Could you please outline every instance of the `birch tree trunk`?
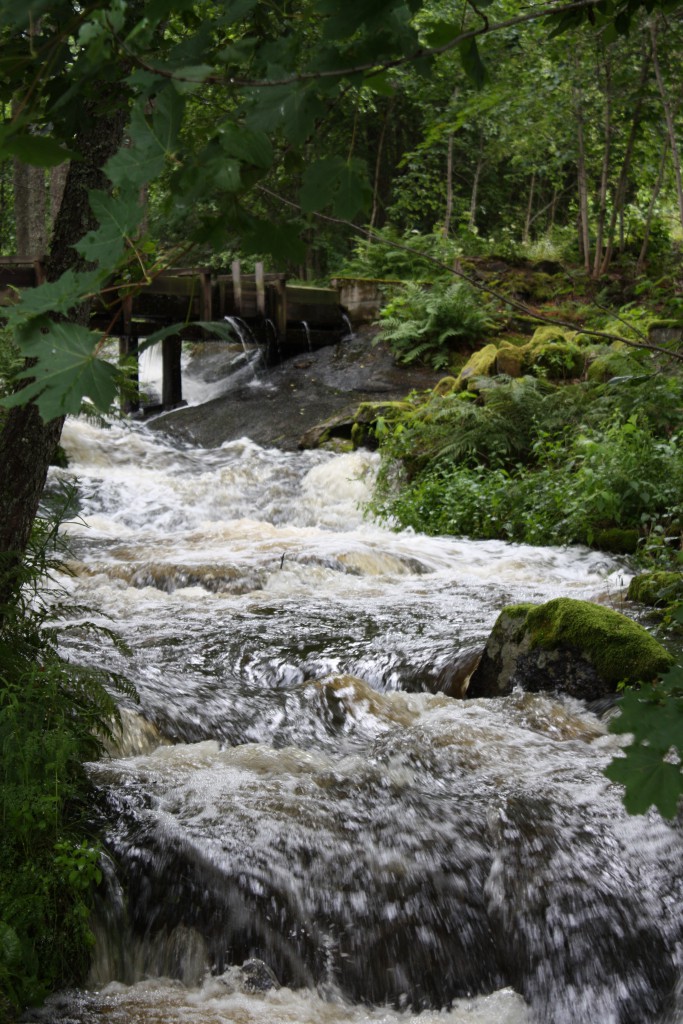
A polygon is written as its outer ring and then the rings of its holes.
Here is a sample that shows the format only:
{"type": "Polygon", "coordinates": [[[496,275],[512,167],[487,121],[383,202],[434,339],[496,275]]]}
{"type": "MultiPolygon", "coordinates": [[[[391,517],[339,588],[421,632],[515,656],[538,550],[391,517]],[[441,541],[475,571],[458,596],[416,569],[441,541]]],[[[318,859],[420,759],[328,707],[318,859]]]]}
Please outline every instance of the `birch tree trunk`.
{"type": "Polygon", "coordinates": [[[664,81],[658,56],[658,19],[653,19],[650,28],[652,44],[652,59],[655,76],[663,107],[667,129],[669,145],[671,152],[675,178],[677,199],[681,226],[683,227],[683,180],[682,176],[680,154],[677,141],[673,108],[664,81]]]}
{"type": "Polygon", "coordinates": [[[579,240],[585,271],[590,274],[591,268],[590,237],[589,227],[588,194],[583,114],[581,92],[577,89],[575,93],[575,109],[578,153],[577,162],[577,181],[579,205],[579,240]]]}
{"type": "Polygon", "coordinates": [[[529,189],[529,194],[523,232],[522,240],[525,245],[529,242],[532,219],[534,194],[535,190],[536,174],[535,170],[534,170],[531,177],[529,189]]]}
{"type": "Polygon", "coordinates": [[[598,213],[596,228],[595,248],[592,275],[594,279],[599,277],[603,258],[603,241],[606,216],[607,200],[611,155],[612,127],[612,92],[611,71],[609,56],[605,58],[605,106],[603,156],[600,183],[598,213]]]}

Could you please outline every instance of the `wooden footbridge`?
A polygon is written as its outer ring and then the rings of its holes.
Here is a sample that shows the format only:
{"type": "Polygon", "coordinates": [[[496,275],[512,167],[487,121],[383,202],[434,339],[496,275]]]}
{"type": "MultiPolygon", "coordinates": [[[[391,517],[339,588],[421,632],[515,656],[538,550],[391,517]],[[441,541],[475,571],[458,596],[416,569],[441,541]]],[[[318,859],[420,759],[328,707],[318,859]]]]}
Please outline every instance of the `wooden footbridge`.
{"type": "MultiPolygon", "coordinates": [[[[255,274],[243,274],[239,262],[233,262],[230,274],[217,273],[209,269],[176,269],[165,271],[132,293],[124,287],[114,288],[94,302],[91,317],[92,326],[119,339],[120,357],[137,362],[138,347],[141,341],[160,328],[182,323],[182,330],[161,341],[163,372],[161,409],[170,409],[182,404],[181,352],[183,340],[208,340],[212,333],[198,324],[233,322],[247,329],[252,340],[261,347],[268,363],[339,341],[349,331],[350,323],[341,304],[339,287],[322,288],[289,283],[283,274],[264,273],[263,264],[256,264],[255,274]]],[[[44,280],[41,262],[29,263],[0,258],[0,305],[12,303],[16,288],[32,287],[44,280]]],[[[128,411],[134,411],[136,402],[128,400],[128,411]]]]}

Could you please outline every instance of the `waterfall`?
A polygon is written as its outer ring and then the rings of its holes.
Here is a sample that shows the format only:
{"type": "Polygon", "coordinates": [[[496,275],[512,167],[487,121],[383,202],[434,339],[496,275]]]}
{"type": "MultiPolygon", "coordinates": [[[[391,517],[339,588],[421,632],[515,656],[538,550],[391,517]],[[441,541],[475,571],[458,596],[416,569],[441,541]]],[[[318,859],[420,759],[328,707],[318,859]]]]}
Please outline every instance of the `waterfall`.
{"type": "Polygon", "coordinates": [[[457,701],[432,691],[443,665],[483,642],[503,604],[565,595],[606,600],[624,586],[623,563],[589,549],[546,548],[391,532],[362,515],[378,467],[375,453],[281,452],[241,439],[210,450],[176,445],[138,424],[100,427],[69,419],[63,432],[70,468],[52,470],[51,485],[78,479],[81,519],[70,524],[72,621],[83,615],[121,631],[129,652],[65,633],[64,655],[119,671],[136,682],[141,705],[125,707],[126,734],[118,751],[87,767],[107,819],[105,877],[92,925],[97,939],[89,990],[61,995],[43,1011],[45,1021],[93,1024],[108,1014],[122,1024],[149,1019],[201,1022],[385,1024],[636,1024],[679,1021],[683,842],[680,827],[652,814],[630,818],[623,809],[620,792],[601,772],[622,742],[577,701],[518,692],[499,700],[457,701]]]}
{"type": "Polygon", "coordinates": [[[301,321],[301,326],[307,345],[308,351],[311,352],[313,351],[311,334],[309,324],[305,321],[301,321]]]}

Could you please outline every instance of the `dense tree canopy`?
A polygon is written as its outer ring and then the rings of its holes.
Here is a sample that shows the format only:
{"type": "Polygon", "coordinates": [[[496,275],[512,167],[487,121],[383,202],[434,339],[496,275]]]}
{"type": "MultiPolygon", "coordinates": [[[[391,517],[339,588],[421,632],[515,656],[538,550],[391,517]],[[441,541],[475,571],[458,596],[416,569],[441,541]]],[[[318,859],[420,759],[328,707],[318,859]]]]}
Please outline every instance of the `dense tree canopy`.
{"type": "MultiPolygon", "coordinates": [[[[375,2],[340,5],[323,0],[277,6],[249,0],[222,5],[165,1],[87,5],[7,2],[2,5],[3,56],[1,82],[6,118],[0,133],[0,152],[7,159],[54,170],[70,159],[72,178],[96,146],[104,125],[114,154],[101,153],[103,180],[67,197],[55,226],[47,283],[24,297],[10,315],[32,367],[32,381],[12,402],[36,401],[45,420],[77,409],[84,392],[104,409],[114,394],[114,371],[95,357],[101,340],[84,325],[51,327],[52,346],[45,345],[43,332],[53,316],[62,317],[116,275],[134,286],[166,263],[188,258],[190,251],[264,253],[298,266],[311,254],[311,216],[323,209],[345,220],[394,223],[400,230],[466,231],[475,237],[535,236],[578,220],[585,264],[598,272],[615,246],[643,242],[645,201],[659,181],[661,160],[675,156],[674,105],[679,11],[655,6],[597,0],[524,8],[502,0],[475,4],[375,2]]],[[[324,241],[319,242],[313,265],[324,265],[324,241]]]]}

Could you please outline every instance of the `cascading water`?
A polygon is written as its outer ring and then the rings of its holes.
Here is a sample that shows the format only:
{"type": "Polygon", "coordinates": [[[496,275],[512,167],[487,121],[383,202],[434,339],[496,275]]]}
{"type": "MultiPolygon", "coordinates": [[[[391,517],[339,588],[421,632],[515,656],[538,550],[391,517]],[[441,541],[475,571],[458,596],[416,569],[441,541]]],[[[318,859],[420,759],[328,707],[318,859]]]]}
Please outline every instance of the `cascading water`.
{"type": "Polygon", "coordinates": [[[246,360],[247,365],[251,368],[252,374],[252,379],[256,379],[258,365],[263,362],[263,353],[248,324],[239,317],[231,316],[225,316],[224,320],[234,332],[240,343],[246,360]]]}
{"type": "Polygon", "coordinates": [[[313,351],[312,341],[310,327],[307,321],[301,321],[301,327],[307,346],[309,352],[313,351]]]}
{"type": "Polygon", "coordinates": [[[263,449],[244,439],[210,450],[175,446],[138,425],[101,428],[69,421],[64,438],[71,468],[54,471],[53,481],[77,478],[83,523],[70,526],[75,576],[62,581],[76,603],[126,637],[131,653],[94,647],[90,633],[70,637],[64,654],[124,672],[137,686],[141,705],[126,707],[119,751],[89,768],[107,819],[107,882],[93,923],[97,939],[90,990],[53,999],[40,1019],[88,1024],[95,1021],[272,1022],[355,1024],[408,1022],[451,1024],[630,1024],[681,1020],[676,993],[680,971],[683,846],[680,829],[655,815],[630,819],[602,772],[618,743],[578,702],[520,693],[495,701],[458,701],[426,691],[460,652],[482,644],[502,604],[558,596],[607,597],[623,584],[620,565],[597,553],[393,533],[361,518],[377,465],[375,454],[288,453],[263,449]],[[265,963],[284,987],[259,990],[237,966],[255,958],[265,963]]]}

